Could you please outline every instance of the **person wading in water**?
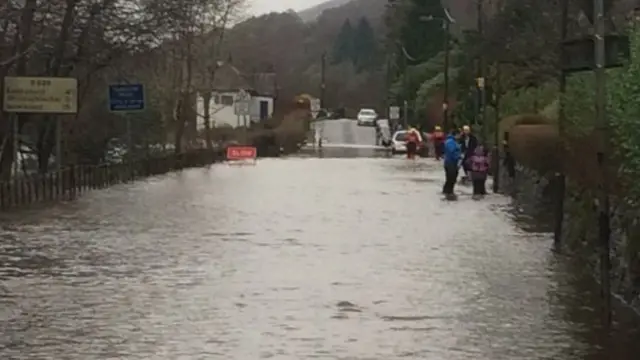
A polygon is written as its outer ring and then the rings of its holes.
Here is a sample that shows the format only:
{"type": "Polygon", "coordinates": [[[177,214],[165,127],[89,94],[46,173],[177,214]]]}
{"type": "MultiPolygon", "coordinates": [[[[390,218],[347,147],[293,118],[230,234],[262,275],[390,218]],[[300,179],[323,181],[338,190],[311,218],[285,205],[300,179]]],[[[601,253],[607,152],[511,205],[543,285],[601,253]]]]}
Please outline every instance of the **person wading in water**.
{"type": "Polygon", "coordinates": [[[442,192],[448,200],[455,200],[456,196],[454,192],[454,188],[457,180],[461,158],[461,150],[458,141],[458,134],[457,130],[452,130],[449,134],[444,144],[444,159],[445,181],[442,192]]]}
{"type": "Polygon", "coordinates": [[[444,144],[446,137],[440,126],[435,126],[434,130],[432,134],[432,139],[434,150],[436,160],[440,160],[443,156],[444,150],[444,144]]]}
{"type": "Polygon", "coordinates": [[[406,137],[407,159],[414,159],[417,153],[419,144],[421,142],[421,138],[418,131],[414,128],[410,128],[407,133],[406,137]]]}
{"type": "Polygon", "coordinates": [[[470,126],[464,125],[462,129],[463,133],[461,139],[461,149],[463,156],[463,169],[465,174],[463,178],[463,182],[469,179],[469,171],[470,171],[467,160],[473,155],[475,150],[478,145],[478,140],[476,136],[472,134],[470,126]]]}
{"type": "Polygon", "coordinates": [[[490,161],[488,155],[483,146],[480,145],[475,148],[473,156],[472,154],[467,160],[470,171],[470,176],[473,186],[473,199],[479,199],[486,195],[486,182],[488,175],[490,165],[490,161]]]}

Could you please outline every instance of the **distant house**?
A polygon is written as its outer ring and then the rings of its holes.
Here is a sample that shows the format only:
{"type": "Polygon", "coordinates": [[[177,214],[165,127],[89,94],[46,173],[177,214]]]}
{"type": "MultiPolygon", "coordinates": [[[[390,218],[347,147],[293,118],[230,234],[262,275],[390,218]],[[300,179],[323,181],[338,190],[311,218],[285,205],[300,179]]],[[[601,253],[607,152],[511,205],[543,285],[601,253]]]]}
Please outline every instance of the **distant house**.
{"type": "MultiPolygon", "coordinates": [[[[227,63],[220,63],[215,73],[214,80],[210,90],[209,110],[212,128],[224,126],[237,127],[243,125],[243,120],[235,114],[235,109],[237,96],[242,89],[251,95],[250,110],[251,114],[246,121],[255,123],[266,120],[273,115],[276,90],[275,73],[244,74],[232,65],[227,63]]],[[[198,93],[196,106],[197,114],[197,130],[205,129],[205,101],[208,89],[202,89],[198,93]]]]}

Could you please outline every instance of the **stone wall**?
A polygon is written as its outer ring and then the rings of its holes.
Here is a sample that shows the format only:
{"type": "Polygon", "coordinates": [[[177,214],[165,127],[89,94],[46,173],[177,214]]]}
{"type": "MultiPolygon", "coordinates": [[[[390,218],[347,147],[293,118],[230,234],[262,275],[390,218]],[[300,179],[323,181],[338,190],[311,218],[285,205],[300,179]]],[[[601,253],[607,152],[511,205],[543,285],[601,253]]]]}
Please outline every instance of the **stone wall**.
{"type": "MultiPolygon", "coordinates": [[[[637,208],[616,199],[612,199],[611,238],[612,288],[615,295],[640,313],[640,212],[637,208]]],[[[596,194],[590,191],[568,182],[565,203],[564,226],[562,244],[565,251],[582,259],[596,279],[599,279],[598,221],[596,194]]],[[[551,227],[553,223],[553,197],[555,190],[554,176],[543,176],[517,163],[515,176],[512,180],[501,170],[501,191],[510,193],[522,209],[535,212],[542,217],[542,221],[548,222],[551,227]]]]}

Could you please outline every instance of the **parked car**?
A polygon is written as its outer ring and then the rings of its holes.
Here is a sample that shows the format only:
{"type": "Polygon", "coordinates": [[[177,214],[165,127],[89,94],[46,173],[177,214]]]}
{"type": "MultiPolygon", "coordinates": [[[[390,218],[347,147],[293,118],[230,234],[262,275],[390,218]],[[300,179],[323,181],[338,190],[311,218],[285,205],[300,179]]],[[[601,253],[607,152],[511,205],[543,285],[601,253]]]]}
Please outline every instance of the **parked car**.
{"type": "MultiPolygon", "coordinates": [[[[400,130],[395,132],[391,139],[391,151],[393,155],[397,154],[406,153],[407,149],[406,144],[406,139],[408,131],[404,130],[400,130]]],[[[419,146],[418,151],[418,155],[422,157],[427,157],[428,153],[427,138],[421,133],[422,140],[419,146]]]]}
{"type": "Polygon", "coordinates": [[[391,139],[391,151],[393,155],[397,154],[406,153],[407,149],[406,147],[406,143],[407,131],[405,130],[399,130],[401,131],[396,131],[393,135],[391,139]]]}
{"type": "Polygon", "coordinates": [[[363,108],[358,112],[357,117],[357,125],[360,126],[375,126],[375,122],[378,117],[377,113],[372,109],[363,108]]]}

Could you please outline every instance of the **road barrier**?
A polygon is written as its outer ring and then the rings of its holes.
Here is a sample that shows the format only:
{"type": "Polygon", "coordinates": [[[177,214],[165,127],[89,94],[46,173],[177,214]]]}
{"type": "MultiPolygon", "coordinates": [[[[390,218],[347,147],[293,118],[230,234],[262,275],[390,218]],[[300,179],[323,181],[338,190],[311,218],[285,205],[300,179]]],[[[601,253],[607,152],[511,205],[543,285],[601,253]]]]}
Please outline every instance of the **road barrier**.
{"type": "Polygon", "coordinates": [[[96,165],[75,165],[67,167],[59,171],[20,177],[7,181],[0,182],[0,210],[4,211],[39,203],[75,199],[80,195],[94,189],[101,189],[121,183],[130,182],[143,178],[189,168],[206,166],[224,160],[224,155],[223,151],[195,150],[187,153],[148,157],[133,162],[96,165]]]}

